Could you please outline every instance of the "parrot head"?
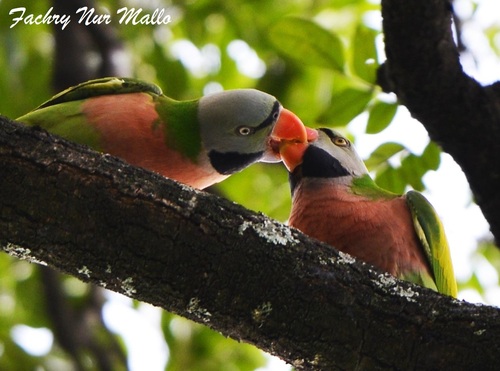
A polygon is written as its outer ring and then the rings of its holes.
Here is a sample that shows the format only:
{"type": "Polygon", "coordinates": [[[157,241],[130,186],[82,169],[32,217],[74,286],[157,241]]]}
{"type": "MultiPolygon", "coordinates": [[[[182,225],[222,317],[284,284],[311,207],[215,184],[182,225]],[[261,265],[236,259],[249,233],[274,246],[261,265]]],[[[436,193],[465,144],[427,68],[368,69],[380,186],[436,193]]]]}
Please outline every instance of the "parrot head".
{"type": "MultiPolygon", "coordinates": [[[[328,178],[347,181],[351,179],[361,177],[369,173],[364,163],[349,140],[336,131],[326,128],[321,128],[316,131],[316,139],[299,143],[291,144],[285,141],[281,142],[279,150],[282,159],[290,174],[290,178],[292,185],[296,184],[301,178],[328,178]]],[[[307,138],[312,138],[314,134],[309,134],[307,138]]],[[[314,129],[306,129],[312,132],[314,129]]]]}
{"type": "Polygon", "coordinates": [[[198,115],[202,142],[212,166],[221,174],[231,174],[240,170],[257,161],[270,162],[279,162],[278,143],[282,141],[291,142],[307,142],[308,133],[304,125],[296,115],[282,106],[276,98],[266,93],[252,89],[242,89],[238,90],[230,90],[205,96],[199,100],[198,115]]]}

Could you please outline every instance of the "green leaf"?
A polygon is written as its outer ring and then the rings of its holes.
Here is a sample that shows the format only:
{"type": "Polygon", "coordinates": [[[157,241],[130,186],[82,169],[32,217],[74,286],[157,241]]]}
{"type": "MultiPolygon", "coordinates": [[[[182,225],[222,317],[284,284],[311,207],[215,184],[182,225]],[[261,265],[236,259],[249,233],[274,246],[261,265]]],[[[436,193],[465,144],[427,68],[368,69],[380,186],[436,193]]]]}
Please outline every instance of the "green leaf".
{"type": "MultiPolygon", "coordinates": [[[[389,165],[381,171],[377,173],[376,181],[382,187],[398,193],[403,193],[407,185],[418,191],[423,191],[425,187],[422,181],[423,176],[430,170],[436,170],[440,162],[440,151],[438,146],[433,143],[429,143],[421,156],[409,153],[401,159],[401,164],[398,168],[394,168],[389,165]]],[[[366,161],[367,167],[372,169],[385,163],[392,156],[402,151],[407,149],[400,144],[391,142],[380,145],[371,155],[370,158],[366,161]]]]}
{"type": "Polygon", "coordinates": [[[289,217],[290,209],[290,190],[288,180],[288,175],[284,166],[280,164],[264,164],[260,163],[252,166],[239,173],[235,174],[221,183],[217,184],[217,190],[221,192],[225,197],[235,202],[245,205],[246,208],[256,211],[260,211],[273,218],[284,221],[289,217]]]}
{"type": "Polygon", "coordinates": [[[485,289],[481,283],[481,282],[476,272],[474,272],[471,276],[468,281],[463,284],[462,285],[463,289],[472,289],[476,291],[481,295],[484,295],[485,291],[485,289]]]}
{"type": "Polygon", "coordinates": [[[379,186],[385,189],[395,193],[400,194],[404,193],[406,185],[399,173],[398,170],[389,165],[385,169],[377,174],[375,181],[379,186]]]}
{"type": "Polygon", "coordinates": [[[420,157],[414,154],[410,154],[403,159],[399,170],[404,181],[416,190],[421,191],[425,189],[425,187],[422,181],[423,176],[430,170],[435,170],[439,167],[440,159],[440,151],[438,146],[431,142],[428,145],[420,157]]]}
{"type": "Polygon", "coordinates": [[[286,17],[274,24],[269,33],[269,39],[274,46],[289,57],[303,64],[318,66],[327,68],[342,72],[344,69],[344,54],[342,42],[338,36],[326,30],[310,20],[296,17],[286,17]]]}
{"type": "Polygon", "coordinates": [[[431,141],[427,146],[421,156],[422,161],[425,163],[426,167],[430,170],[437,170],[440,164],[441,156],[440,158],[441,151],[438,145],[435,143],[431,141]]]}
{"type": "Polygon", "coordinates": [[[232,370],[251,371],[256,369],[265,365],[265,360],[263,352],[249,344],[242,344],[232,339],[226,337],[206,327],[181,317],[164,312],[162,319],[162,327],[170,352],[169,361],[166,368],[167,371],[202,370],[207,371],[232,370]]]}
{"type": "Polygon", "coordinates": [[[400,172],[402,176],[402,179],[414,189],[420,191],[424,190],[425,187],[422,181],[422,176],[426,173],[428,169],[424,165],[424,163],[421,158],[413,154],[410,154],[404,158],[401,163],[400,172]]]}
{"type": "Polygon", "coordinates": [[[389,158],[402,151],[406,149],[404,146],[398,143],[392,142],[388,142],[382,144],[373,151],[370,156],[365,162],[366,166],[370,169],[372,169],[378,166],[387,162],[389,158]]]}
{"type": "Polygon", "coordinates": [[[370,109],[368,121],[366,129],[366,133],[371,134],[375,134],[380,132],[386,128],[392,121],[397,111],[398,104],[393,103],[389,103],[378,101],[370,109]]]}
{"type": "Polygon", "coordinates": [[[375,44],[375,39],[378,34],[378,32],[363,25],[364,24],[359,24],[353,36],[352,44],[353,50],[353,58],[352,62],[353,72],[359,77],[371,84],[375,84],[376,78],[376,72],[378,67],[377,56],[377,52],[375,44]]]}
{"type": "Polygon", "coordinates": [[[362,113],[372,98],[374,92],[370,89],[365,89],[354,87],[349,87],[339,92],[335,92],[332,96],[332,103],[330,108],[329,108],[320,116],[319,121],[328,123],[332,126],[344,126],[361,113],[362,113]]]}
{"type": "Polygon", "coordinates": [[[363,0],[333,0],[329,2],[329,6],[330,6],[333,8],[343,8],[343,7],[356,5],[365,1],[363,0]]]}

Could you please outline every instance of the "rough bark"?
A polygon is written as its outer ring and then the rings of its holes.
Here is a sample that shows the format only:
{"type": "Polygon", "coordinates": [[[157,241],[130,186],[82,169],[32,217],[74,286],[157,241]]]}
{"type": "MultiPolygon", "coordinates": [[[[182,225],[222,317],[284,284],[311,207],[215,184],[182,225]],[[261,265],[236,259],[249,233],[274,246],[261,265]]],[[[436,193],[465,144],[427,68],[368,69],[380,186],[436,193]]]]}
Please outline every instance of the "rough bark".
{"type": "Polygon", "coordinates": [[[0,122],[0,247],[12,255],[41,262],[82,279],[163,308],[209,326],[233,338],[254,344],[302,369],[420,369],[424,370],[489,369],[500,361],[500,311],[495,308],[467,304],[397,280],[309,238],[297,231],[214,195],[194,190],[147,171],[129,166],[117,159],[59,139],[39,130],[24,127],[5,120],[0,122]]]}
{"type": "Polygon", "coordinates": [[[477,202],[489,223],[498,245],[500,238],[500,167],[500,105],[499,83],[488,86],[482,86],[472,78],[465,74],[460,63],[458,51],[453,39],[451,24],[452,17],[450,2],[443,0],[382,0],[382,11],[387,60],[379,72],[379,81],[385,90],[395,92],[401,102],[408,108],[412,115],[424,125],[432,139],[441,145],[444,151],[448,152],[462,168],[468,180],[477,202]]]}

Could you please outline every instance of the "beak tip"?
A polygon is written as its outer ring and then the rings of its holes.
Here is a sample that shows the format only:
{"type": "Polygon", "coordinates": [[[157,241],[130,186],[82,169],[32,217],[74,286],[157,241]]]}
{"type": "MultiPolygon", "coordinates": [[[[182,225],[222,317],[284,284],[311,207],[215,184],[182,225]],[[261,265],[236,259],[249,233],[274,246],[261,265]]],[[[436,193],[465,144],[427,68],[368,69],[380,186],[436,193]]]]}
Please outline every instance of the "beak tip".
{"type": "Polygon", "coordinates": [[[308,146],[307,142],[283,142],[280,146],[280,153],[281,159],[284,164],[289,172],[292,173],[298,165],[302,163],[303,156],[308,146]]]}
{"type": "Polygon", "coordinates": [[[312,142],[317,140],[319,136],[318,132],[316,129],[308,128],[310,127],[305,127],[307,136],[307,140],[308,142],[312,142]]]}
{"type": "Polygon", "coordinates": [[[287,109],[283,108],[272,132],[269,138],[269,147],[271,152],[274,153],[277,159],[281,159],[289,172],[293,172],[296,167],[302,162],[303,155],[309,143],[317,140],[319,135],[317,130],[305,126],[297,115],[287,109]]]}

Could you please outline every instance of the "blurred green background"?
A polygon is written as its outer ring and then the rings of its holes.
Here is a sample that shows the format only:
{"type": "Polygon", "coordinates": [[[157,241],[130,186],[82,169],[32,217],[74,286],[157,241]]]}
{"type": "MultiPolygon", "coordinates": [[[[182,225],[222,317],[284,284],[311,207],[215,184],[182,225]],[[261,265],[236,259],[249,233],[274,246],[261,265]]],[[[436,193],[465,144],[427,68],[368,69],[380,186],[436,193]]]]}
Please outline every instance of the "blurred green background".
{"type": "MultiPolygon", "coordinates": [[[[90,31],[46,25],[13,24],[10,9],[27,6],[26,14],[45,14],[57,1],[41,0],[24,4],[13,0],[0,0],[0,114],[14,118],[32,109],[66,86],[62,82],[80,75],[80,63],[86,66],[90,78],[103,73],[103,49],[119,51],[108,54],[117,72],[159,84],[167,95],[177,99],[195,98],[217,90],[237,88],[256,88],[274,95],[288,108],[300,116],[306,125],[335,127],[359,143],[371,141],[371,149],[358,148],[379,185],[395,192],[404,192],[408,187],[422,191],[426,189],[426,174],[442,172],[442,157],[439,147],[425,139],[417,151],[402,138],[388,139],[384,134],[397,127],[418,127],[397,103],[395,96],[383,93],[375,83],[377,66],[384,60],[380,5],[377,0],[288,0],[279,2],[268,0],[202,0],[180,1],[154,0],[95,1],[73,0],[65,3],[95,6],[96,13],[111,15],[112,23],[96,34],[79,38],[77,33],[90,31]],[[170,24],[120,24],[117,10],[123,7],[143,8],[142,16],[163,8],[170,18],[170,24]],[[104,35],[108,37],[101,46],[97,40],[104,35]],[[75,39],[65,40],[74,31],[75,39]],[[80,51],[77,62],[72,59],[80,51]]],[[[0,253],[0,370],[118,370],[122,369],[223,370],[287,369],[252,346],[238,343],[204,327],[173,315],[84,284],[71,277],[64,277],[0,253]]],[[[281,221],[286,221],[291,204],[286,171],[280,164],[257,164],[211,189],[222,196],[281,221]]],[[[457,259],[467,267],[456,267],[462,298],[499,305],[492,298],[498,294],[499,251],[491,243],[485,226],[473,237],[473,249],[452,245],[452,249],[464,250],[465,257],[457,259]]],[[[473,49],[464,37],[464,63],[469,63],[471,70],[488,75],[478,61],[487,59],[498,63],[500,21],[484,21],[485,5],[480,1],[464,0],[456,3],[464,35],[472,29],[482,41],[483,50],[473,49]]],[[[474,207],[467,190],[463,207],[474,207]]],[[[80,16],[70,11],[72,25],[80,16]]]]}

